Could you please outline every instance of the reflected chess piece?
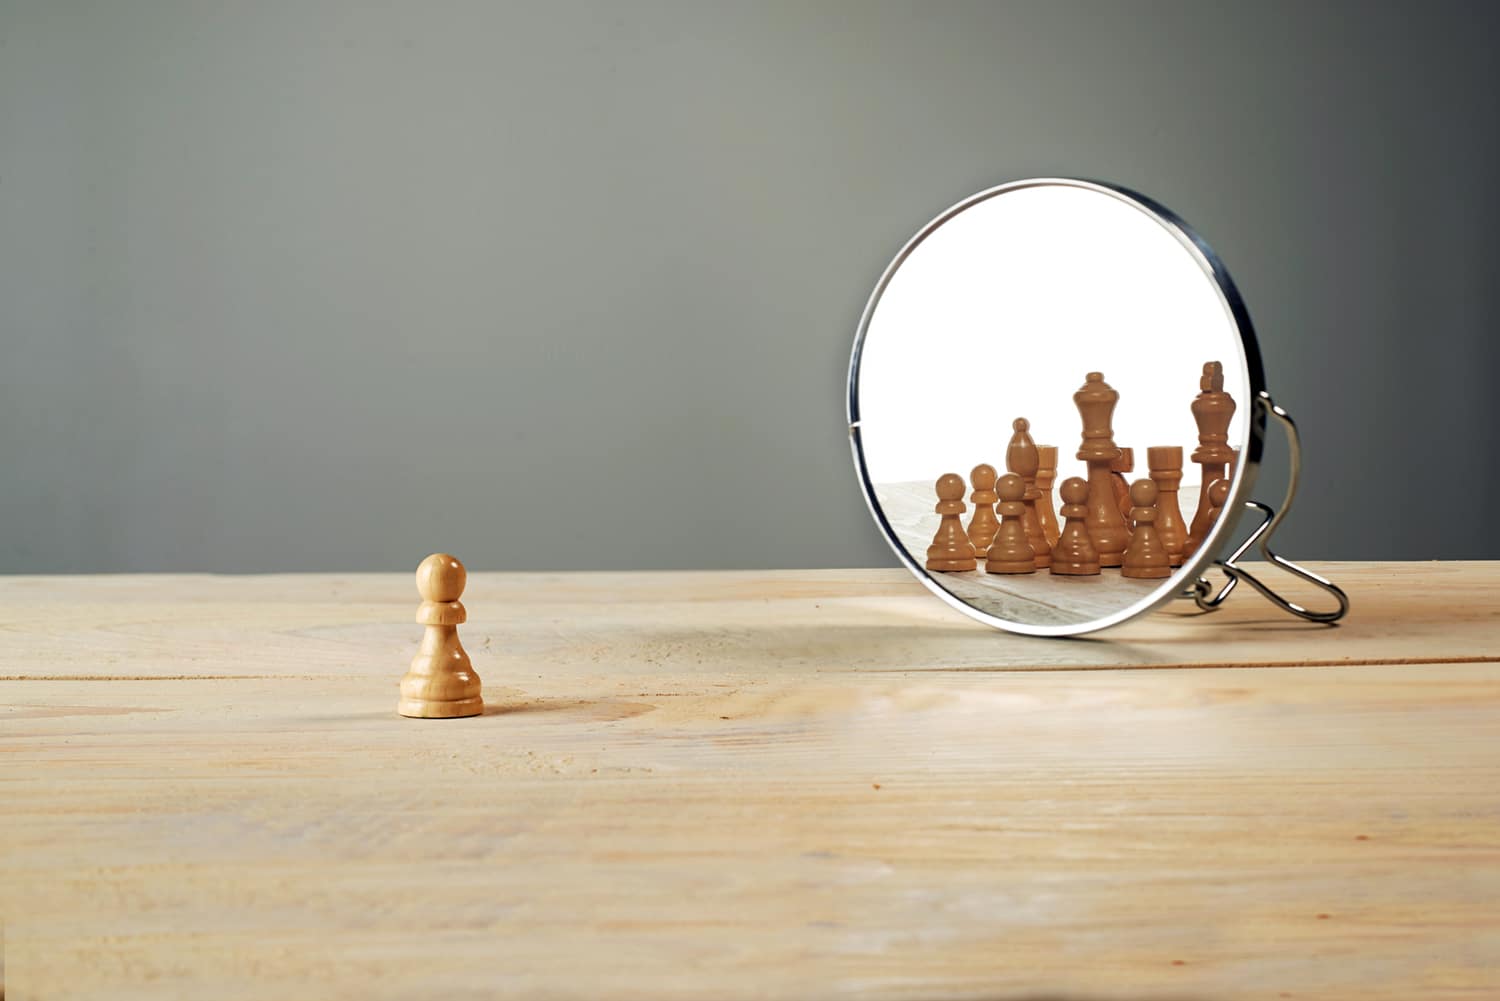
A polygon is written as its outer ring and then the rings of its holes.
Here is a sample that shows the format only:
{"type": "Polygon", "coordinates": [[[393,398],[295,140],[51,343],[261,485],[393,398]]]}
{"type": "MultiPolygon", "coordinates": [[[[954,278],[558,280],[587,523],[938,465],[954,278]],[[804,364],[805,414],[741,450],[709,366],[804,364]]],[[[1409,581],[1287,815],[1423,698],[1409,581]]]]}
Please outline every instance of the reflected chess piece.
{"type": "Polygon", "coordinates": [[[1001,518],[999,527],[987,555],[985,570],[991,574],[1015,574],[1034,573],[1036,569],[1035,553],[1027,534],[1025,524],[1025,503],[1026,485],[1022,477],[1015,473],[1008,473],[997,480],[998,508],[1001,518]]]}
{"type": "Polygon", "coordinates": [[[1195,519],[1190,529],[1190,536],[1185,552],[1186,557],[1191,557],[1207,537],[1220,516],[1230,488],[1230,479],[1221,478],[1214,481],[1201,493],[1206,506],[1195,519]]]}
{"type": "Polygon", "coordinates": [[[1085,384],[1073,396],[1082,419],[1083,439],[1076,457],[1088,465],[1088,513],[1087,524],[1090,540],[1102,567],[1120,567],[1130,533],[1115,498],[1110,465],[1120,454],[1112,438],[1111,419],[1120,394],[1106,383],[1101,372],[1089,372],[1085,384]]]}
{"type": "Polygon", "coordinates": [[[1049,551],[1055,544],[1059,535],[1059,522],[1055,511],[1052,491],[1057,472],[1058,454],[1058,447],[1053,445],[1038,445],[1039,464],[1036,479],[1038,494],[1036,509],[1041,524],[1046,545],[1049,551]]]}
{"type": "Polygon", "coordinates": [[[1158,489],[1152,479],[1140,479],[1131,484],[1130,493],[1134,528],[1130,543],[1124,555],[1121,571],[1123,577],[1141,579],[1157,579],[1169,577],[1171,573],[1170,557],[1156,530],[1158,489]]]}
{"type": "Polygon", "coordinates": [[[1058,575],[1096,575],[1102,573],[1098,556],[1091,542],[1087,527],[1089,488],[1087,481],[1078,477],[1071,477],[1063,482],[1058,493],[1063,503],[1060,509],[1064,519],[1057,544],[1053,547],[1050,573],[1058,575]]]}
{"type": "Polygon", "coordinates": [[[1191,461],[1200,465],[1201,473],[1198,503],[1184,548],[1185,557],[1191,557],[1202,542],[1203,534],[1198,527],[1212,524],[1209,509],[1208,487],[1216,480],[1225,477],[1228,464],[1235,460],[1235,451],[1228,444],[1228,429],[1236,409],[1236,403],[1224,389],[1223,365],[1216,360],[1204,364],[1200,384],[1200,392],[1190,405],[1199,433],[1199,444],[1191,456],[1191,461]]]}
{"type": "Polygon", "coordinates": [[[973,570],[977,568],[974,548],[964,531],[960,517],[967,508],[964,502],[965,482],[957,473],[946,473],[937,480],[935,486],[938,501],[934,509],[942,518],[927,553],[926,568],[931,571],[946,572],[973,570]]]}
{"type": "Polygon", "coordinates": [[[1013,420],[1013,435],[1008,446],[1006,458],[1007,469],[1021,478],[1024,486],[1023,503],[1024,507],[1023,522],[1028,541],[1033,551],[1036,567],[1043,570],[1050,565],[1051,557],[1036,505],[1039,495],[1035,481],[1040,464],[1038,448],[1029,434],[1029,421],[1023,417],[1013,420]]]}
{"type": "Polygon", "coordinates": [[[422,561],[416,572],[417,587],[422,600],[414,620],[426,627],[418,652],[400,683],[399,715],[418,718],[453,718],[480,715],[483,711],[481,684],[459,639],[457,626],[466,621],[466,610],[460,599],[466,585],[466,570],[460,561],[448,554],[432,554],[422,561]]]}
{"type": "Polygon", "coordinates": [[[994,490],[997,472],[990,464],[979,464],[971,471],[970,481],[975,491],[969,496],[974,505],[974,511],[967,530],[967,535],[978,557],[982,558],[990,546],[998,526],[994,506],[998,498],[994,490]]]}
{"type": "Polygon", "coordinates": [[[1149,476],[1158,488],[1157,513],[1155,524],[1156,533],[1168,554],[1171,567],[1177,567],[1183,563],[1187,527],[1179,505],[1178,492],[1182,478],[1183,450],[1180,446],[1154,446],[1147,449],[1149,476]]]}
{"type": "Polygon", "coordinates": [[[1128,527],[1130,526],[1132,505],[1130,497],[1130,484],[1126,475],[1134,471],[1133,449],[1128,447],[1119,447],[1120,456],[1110,464],[1112,484],[1115,494],[1116,502],[1128,527]]]}

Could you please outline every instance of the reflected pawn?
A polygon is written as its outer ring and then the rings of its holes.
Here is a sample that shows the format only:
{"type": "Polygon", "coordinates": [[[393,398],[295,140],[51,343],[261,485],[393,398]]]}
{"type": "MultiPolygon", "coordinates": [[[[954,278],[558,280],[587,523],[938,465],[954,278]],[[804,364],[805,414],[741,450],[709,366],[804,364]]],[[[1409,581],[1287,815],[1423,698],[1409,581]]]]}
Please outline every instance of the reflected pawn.
{"type": "Polygon", "coordinates": [[[980,464],[971,471],[970,481],[974,489],[969,499],[974,503],[974,512],[967,529],[967,535],[978,557],[983,558],[991,543],[999,524],[995,514],[994,505],[998,498],[994,490],[997,472],[990,464],[980,464]]]}
{"type": "Polygon", "coordinates": [[[1228,445],[1228,429],[1236,409],[1236,403],[1224,389],[1223,365],[1215,360],[1204,364],[1200,382],[1200,392],[1190,405],[1199,433],[1199,444],[1190,457],[1191,461],[1201,466],[1199,499],[1191,524],[1184,553],[1190,557],[1204,536],[1195,530],[1199,526],[1213,524],[1209,512],[1209,488],[1214,481],[1226,477],[1228,463],[1235,461],[1235,450],[1228,445]]]}
{"type": "Polygon", "coordinates": [[[1096,575],[1101,573],[1099,558],[1091,542],[1086,522],[1088,511],[1089,485],[1083,478],[1071,477],[1063,482],[1058,493],[1063,503],[1060,510],[1064,520],[1057,542],[1052,551],[1051,573],[1058,575],[1096,575]]]}
{"type": "Polygon", "coordinates": [[[423,600],[414,619],[426,627],[418,652],[400,683],[399,715],[418,718],[454,718],[478,715],[484,712],[480,678],[473,672],[470,660],[458,637],[457,626],[466,621],[466,610],[460,599],[466,584],[466,570],[460,561],[448,554],[433,554],[422,561],[416,572],[417,589],[423,600]]]}
{"type": "Polygon", "coordinates": [[[1082,417],[1083,439],[1076,457],[1088,465],[1087,525],[1091,543],[1102,567],[1119,567],[1129,538],[1129,531],[1115,498],[1110,466],[1120,453],[1112,438],[1111,418],[1120,394],[1106,383],[1101,372],[1089,372],[1085,384],[1072,397],[1082,417]]]}
{"type": "Polygon", "coordinates": [[[1024,492],[1023,501],[1024,508],[1023,523],[1027,537],[1035,555],[1035,561],[1037,569],[1044,569],[1050,565],[1051,557],[1036,505],[1039,495],[1035,480],[1041,464],[1038,449],[1029,433],[1029,421],[1023,417],[1013,421],[1013,434],[1007,450],[1006,464],[1009,471],[1018,475],[1022,479],[1024,492]]]}
{"type": "Polygon", "coordinates": [[[1170,557],[1156,530],[1158,489],[1152,479],[1139,479],[1130,487],[1131,511],[1134,528],[1130,543],[1124,555],[1121,571],[1123,577],[1141,579],[1158,579],[1171,576],[1170,557]]]}
{"type": "Polygon", "coordinates": [[[961,516],[966,509],[964,501],[965,483],[962,477],[955,473],[946,473],[937,480],[935,486],[938,501],[934,509],[941,517],[938,529],[927,551],[926,568],[931,571],[950,572],[973,570],[977,568],[974,549],[963,529],[961,516]]]}
{"type": "Polygon", "coordinates": [[[1058,519],[1055,511],[1052,491],[1057,472],[1058,454],[1058,447],[1051,445],[1038,445],[1039,466],[1036,477],[1036,485],[1038,492],[1036,508],[1048,550],[1055,545],[1060,532],[1058,519]]]}
{"type": "Polygon", "coordinates": [[[1034,551],[1027,534],[1024,522],[1026,507],[1024,500],[1026,489],[1024,479],[1015,473],[1008,473],[999,478],[996,489],[999,501],[1000,524],[986,557],[985,572],[993,574],[1016,574],[1033,573],[1037,569],[1034,551]]]}
{"type": "Polygon", "coordinates": [[[1157,515],[1155,522],[1156,535],[1168,554],[1171,567],[1182,565],[1187,534],[1187,527],[1179,506],[1178,491],[1182,479],[1183,449],[1179,446],[1154,446],[1147,449],[1149,477],[1159,490],[1156,503],[1157,515]]]}

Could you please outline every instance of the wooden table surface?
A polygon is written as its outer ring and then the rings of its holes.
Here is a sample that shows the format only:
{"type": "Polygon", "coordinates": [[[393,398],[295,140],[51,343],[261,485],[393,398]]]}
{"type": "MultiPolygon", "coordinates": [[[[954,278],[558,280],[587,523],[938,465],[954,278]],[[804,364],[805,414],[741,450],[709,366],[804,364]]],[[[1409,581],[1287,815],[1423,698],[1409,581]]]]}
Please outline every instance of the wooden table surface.
{"type": "Polygon", "coordinates": [[[470,575],[464,639],[485,685],[488,713],[468,720],[406,720],[395,716],[396,685],[419,639],[411,575],[0,577],[0,904],[10,1001],[69,998],[605,998],[1427,999],[1500,997],[1500,563],[1321,565],[1350,591],[1354,611],[1339,628],[1298,623],[1247,592],[1213,615],[1171,610],[1083,640],[1040,640],[992,632],[950,611],[901,571],[470,575]]]}

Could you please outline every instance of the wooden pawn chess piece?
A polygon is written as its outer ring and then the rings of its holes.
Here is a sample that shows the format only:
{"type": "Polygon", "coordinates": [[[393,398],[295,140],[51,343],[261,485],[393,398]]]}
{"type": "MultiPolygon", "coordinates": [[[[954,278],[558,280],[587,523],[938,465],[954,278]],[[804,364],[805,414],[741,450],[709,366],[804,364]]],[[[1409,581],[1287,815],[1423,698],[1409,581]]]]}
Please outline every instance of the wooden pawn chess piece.
{"type": "Polygon", "coordinates": [[[995,514],[994,505],[998,498],[994,490],[997,472],[990,464],[979,464],[971,471],[970,480],[974,490],[970,497],[974,505],[974,512],[967,529],[967,535],[977,555],[982,558],[989,547],[999,524],[995,514]]]}
{"type": "Polygon", "coordinates": [[[1036,483],[1036,476],[1041,464],[1038,449],[1029,433],[1029,421],[1023,417],[1013,421],[1013,435],[1007,449],[1006,464],[1009,471],[1018,475],[1023,482],[1024,495],[1023,500],[1024,507],[1023,524],[1034,555],[1037,569],[1045,569],[1050,565],[1051,557],[1036,505],[1040,495],[1036,483]]]}
{"type": "Polygon", "coordinates": [[[1034,551],[1025,528],[1025,506],[1026,483],[1017,473],[1007,473],[997,480],[998,508],[1001,518],[999,526],[987,555],[985,569],[988,574],[1013,574],[1034,573],[1037,568],[1034,551]]]}
{"type": "Polygon", "coordinates": [[[1129,538],[1129,531],[1115,499],[1110,466],[1120,453],[1112,438],[1111,418],[1120,394],[1107,384],[1101,372],[1089,372],[1084,385],[1072,396],[1082,418],[1083,439],[1076,457],[1087,464],[1089,493],[1087,526],[1091,542],[1101,567],[1119,567],[1129,538]]]}
{"type": "Polygon", "coordinates": [[[1120,456],[1110,464],[1111,478],[1117,504],[1128,527],[1130,525],[1132,504],[1130,497],[1130,484],[1125,474],[1134,472],[1133,448],[1120,446],[1120,456]]]}
{"type": "Polygon", "coordinates": [[[1051,573],[1058,575],[1096,575],[1101,573],[1098,555],[1091,542],[1086,522],[1089,510],[1087,504],[1090,494],[1089,483],[1080,477],[1070,477],[1062,483],[1058,493],[1063,503],[1060,510],[1064,520],[1057,542],[1052,551],[1051,573]]]}
{"type": "Polygon", "coordinates": [[[466,621],[466,610],[460,599],[466,584],[466,571],[462,563],[450,554],[432,554],[422,561],[416,572],[417,588],[423,600],[416,613],[415,620],[426,627],[419,649],[400,685],[399,714],[406,717],[429,718],[452,718],[478,715],[484,712],[480,678],[474,673],[470,660],[459,639],[457,626],[466,621]]]}
{"type": "Polygon", "coordinates": [[[1060,532],[1058,519],[1055,511],[1052,491],[1057,472],[1058,454],[1058,447],[1051,445],[1038,445],[1039,465],[1036,478],[1037,495],[1036,508],[1048,549],[1055,545],[1060,532]]]}
{"type": "Polygon", "coordinates": [[[1157,536],[1168,553],[1170,565],[1176,567],[1182,565],[1187,534],[1187,526],[1179,506],[1178,491],[1182,479],[1183,449],[1179,446],[1154,446],[1147,449],[1149,476],[1158,488],[1157,511],[1155,526],[1157,536]]]}
{"type": "Polygon", "coordinates": [[[1139,479],[1132,484],[1130,491],[1134,529],[1122,562],[1121,575],[1128,578],[1143,579],[1159,579],[1171,576],[1170,557],[1156,530],[1158,489],[1152,479],[1139,479]]]}
{"type": "Polygon", "coordinates": [[[1227,464],[1235,459],[1234,450],[1228,446],[1228,428],[1236,409],[1236,401],[1223,389],[1224,379],[1222,364],[1216,360],[1205,363],[1200,381],[1200,392],[1190,405],[1199,433],[1199,444],[1190,457],[1191,461],[1200,465],[1201,471],[1198,503],[1189,531],[1185,552],[1190,556],[1203,537],[1194,533],[1192,527],[1206,521],[1210,525],[1208,489],[1215,480],[1225,477],[1227,464]]]}
{"type": "Polygon", "coordinates": [[[1230,480],[1225,477],[1216,480],[1203,491],[1203,497],[1207,505],[1200,516],[1195,516],[1184,551],[1184,559],[1192,557],[1202,545],[1221,513],[1230,488],[1230,480]]]}
{"type": "Polygon", "coordinates": [[[962,477],[955,473],[946,473],[937,480],[935,486],[938,501],[934,509],[941,517],[939,526],[927,551],[926,568],[931,571],[946,572],[973,570],[978,568],[974,549],[963,529],[961,516],[966,509],[964,501],[965,483],[962,477]]]}

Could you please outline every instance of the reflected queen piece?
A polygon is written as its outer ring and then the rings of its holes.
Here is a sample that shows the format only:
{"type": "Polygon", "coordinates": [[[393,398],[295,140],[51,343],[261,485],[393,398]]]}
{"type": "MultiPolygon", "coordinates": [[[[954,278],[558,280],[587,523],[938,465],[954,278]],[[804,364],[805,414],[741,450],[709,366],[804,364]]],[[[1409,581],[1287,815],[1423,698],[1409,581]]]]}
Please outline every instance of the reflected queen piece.
{"type": "Polygon", "coordinates": [[[882,275],[860,320],[850,366],[848,410],[851,445],[860,483],[877,524],[903,563],[934,593],[966,614],[1002,629],[1038,635],[1070,635],[1106,628],[1181,597],[1214,609],[1243,581],[1289,612],[1314,621],[1334,622],[1348,609],[1338,587],[1273,553],[1266,542],[1294,499],[1301,447],[1292,419],[1269,396],[1249,315],[1224,266],[1205,242],[1166,208],[1132,191],[1099,182],[1053,178],[1018,181],[981,192],[948,209],[913,236],[882,275]],[[1251,499],[1268,418],[1282,424],[1291,446],[1290,485],[1279,513],[1251,499]],[[1321,588],[1337,602],[1332,610],[1311,610],[1284,599],[1240,561],[1257,542],[1266,561],[1321,588]],[[954,356],[996,376],[973,388],[954,384],[947,367],[954,356]],[[976,510],[967,533],[962,530],[963,469],[971,469],[976,510]],[[1122,490],[1132,455],[1149,459],[1150,477],[1122,490]],[[1243,542],[1230,544],[1245,513],[1260,515],[1243,542]],[[1052,510],[1052,483],[1059,483],[1061,524],[1052,510]],[[1007,474],[997,478],[994,463],[1003,455],[1007,474]],[[1215,590],[1210,567],[1225,577],[1215,590]]]}

